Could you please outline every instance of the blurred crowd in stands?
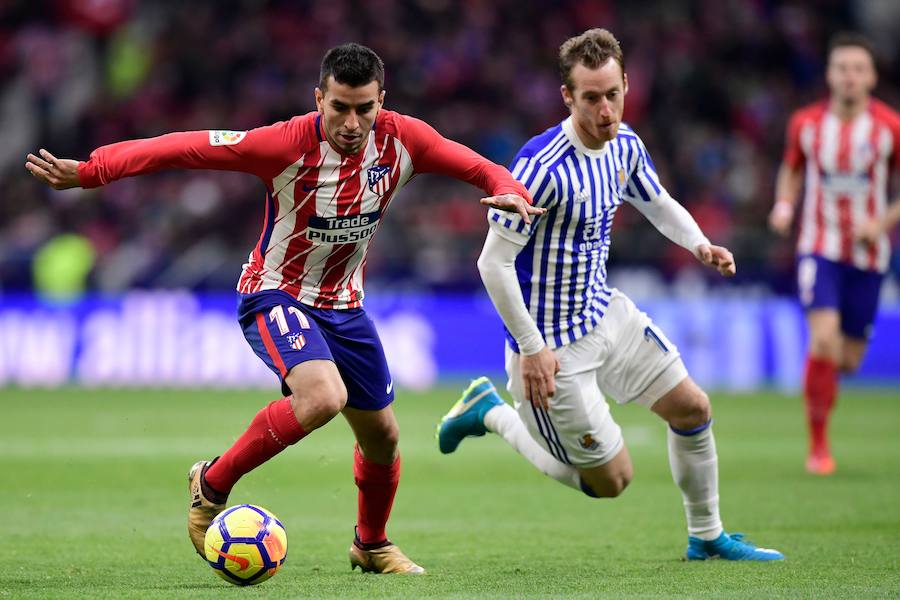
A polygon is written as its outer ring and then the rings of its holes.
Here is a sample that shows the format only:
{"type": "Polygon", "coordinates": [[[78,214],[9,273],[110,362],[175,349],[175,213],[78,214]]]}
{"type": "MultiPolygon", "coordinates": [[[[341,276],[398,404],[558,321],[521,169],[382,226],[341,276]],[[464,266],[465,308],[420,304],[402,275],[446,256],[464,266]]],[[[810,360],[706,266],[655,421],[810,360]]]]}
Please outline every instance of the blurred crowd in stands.
{"type": "MultiPolygon", "coordinates": [[[[831,33],[851,28],[868,34],[877,48],[880,83],[876,95],[895,107],[900,106],[900,3],[895,0],[820,1],[732,0],[651,1],[381,0],[264,1],[0,0],[0,292],[31,289],[45,263],[64,265],[84,278],[88,289],[109,293],[138,286],[230,290],[261,231],[264,189],[260,182],[249,175],[212,172],[170,172],[121,181],[95,191],[54,192],[39,185],[23,168],[25,154],[44,146],[61,157],[86,159],[92,148],[119,140],[190,129],[247,129],[314,110],[313,93],[323,52],[333,45],[353,40],[373,47],[387,63],[386,107],[423,118],[444,134],[506,165],[523,142],[567,115],[560,99],[556,56],[562,40],[598,25],[613,30],[623,45],[630,85],[625,116],[647,143],[665,185],[694,215],[712,240],[730,247],[737,255],[740,280],[782,293],[792,292],[793,242],[776,239],[765,227],[789,111],[824,95],[824,48],[831,33]]],[[[370,289],[468,291],[481,288],[474,264],[487,228],[477,189],[433,175],[416,178],[394,201],[368,260],[367,285],[370,289]]],[[[647,265],[667,281],[698,276],[692,257],[660,236],[635,210],[625,209],[617,217],[611,261],[613,270],[647,265]]]]}

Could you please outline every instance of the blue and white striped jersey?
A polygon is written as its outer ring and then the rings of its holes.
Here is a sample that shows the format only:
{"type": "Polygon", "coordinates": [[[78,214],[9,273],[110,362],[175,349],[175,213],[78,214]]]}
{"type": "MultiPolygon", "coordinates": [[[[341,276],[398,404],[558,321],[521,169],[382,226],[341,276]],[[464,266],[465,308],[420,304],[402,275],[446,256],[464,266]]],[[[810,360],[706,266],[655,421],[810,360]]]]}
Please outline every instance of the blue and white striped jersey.
{"type": "MultiPolygon", "coordinates": [[[[518,215],[491,209],[488,214],[489,223],[497,234],[523,247],[516,260],[516,270],[525,303],[549,347],[554,348],[574,342],[596,326],[608,306],[610,291],[606,284],[606,262],[609,254],[610,234],[614,216],[620,204],[626,200],[640,208],[641,203],[653,203],[671,199],[659,181],[652,161],[643,143],[633,130],[624,123],[620,125],[617,137],[599,150],[591,150],[582,143],[575,132],[570,118],[528,141],[514,158],[511,168],[513,176],[528,188],[536,206],[548,209],[528,226],[518,215]]],[[[512,348],[518,351],[515,339],[506,334],[512,348]]]]}

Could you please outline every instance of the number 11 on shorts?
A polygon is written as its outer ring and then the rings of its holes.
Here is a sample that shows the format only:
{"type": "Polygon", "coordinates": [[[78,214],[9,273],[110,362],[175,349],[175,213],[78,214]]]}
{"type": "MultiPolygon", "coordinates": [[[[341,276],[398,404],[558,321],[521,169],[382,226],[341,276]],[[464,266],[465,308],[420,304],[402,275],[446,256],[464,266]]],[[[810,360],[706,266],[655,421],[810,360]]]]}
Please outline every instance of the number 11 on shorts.
{"type": "MultiPolygon", "coordinates": [[[[288,333],[289,329],[283,306],[279,305],[273,307],[269,314],[269,320],[277,323],[281,335],[288,333]]],[[[302,329],[310,329],[310,325],[305,314],[295,307],[292,306],[288,308],[288,312],[296,316],[302,329]]]]}
{"type": "MultiPolygon", "coordinates": [[[[288,324],[283,305],[278,305],[273,307],[269,314],[269,321],[276,323],[282,336],[290,333],[288,342],[293,349],[300,350],[305,346],[306,342],[305,338],[301,332],[291,333],[288,324]]],[[[287,312],[295,316],[299,322],[301,329],[310,329],[310,325],[307,316],[301,311],[295,307],[289,306],[287,312]]]]}

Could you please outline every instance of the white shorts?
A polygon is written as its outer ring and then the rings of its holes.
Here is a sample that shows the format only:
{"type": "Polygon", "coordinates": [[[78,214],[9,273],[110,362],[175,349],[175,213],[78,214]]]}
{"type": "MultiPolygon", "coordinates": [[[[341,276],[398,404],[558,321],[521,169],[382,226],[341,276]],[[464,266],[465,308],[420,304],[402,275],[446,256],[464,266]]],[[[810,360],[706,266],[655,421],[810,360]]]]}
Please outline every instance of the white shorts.
{"type": "Polygon", "coordinates": [[[676,347],[629,298],[613,288],[609,306],[598,326],[577,341],[553,350],[560,362],[561,368],[555,379],[556,393],[550,400],[550,411],[535,407],[526,399],[519,362],[520,356],[507,347],[506,354],[507,387],[514,400],[515,407],[533,438],[561,462],[583,468],[599,466],[614,458],[624,445],[620,427],[611,416],[604,392],[620,404],[635,402],[649,407],[688,376],[676,347]]]}

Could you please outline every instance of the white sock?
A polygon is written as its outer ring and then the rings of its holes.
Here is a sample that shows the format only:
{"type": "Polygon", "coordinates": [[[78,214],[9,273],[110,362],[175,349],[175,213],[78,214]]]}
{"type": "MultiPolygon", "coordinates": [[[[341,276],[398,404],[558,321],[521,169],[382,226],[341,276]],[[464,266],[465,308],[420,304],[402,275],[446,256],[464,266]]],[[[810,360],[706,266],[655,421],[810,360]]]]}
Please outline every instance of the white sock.
{"type": "Polygon", "coordinates": [[[668,440],[669,460],[673,479],[682,492],[688,526],[689,535],[706,540],[716,539],[723,531],[719,513],[717,456],[715,442],[710,425],[698,433],[691,435],[683,435],[676,433],[668,426],[668,440]]]}
{"type": "Polygon", "coordinates": [[[576,469],[559,461],[533,439],[515,409],[505,403],[491,409],[485,414],[484,421],[487,428],[500,436],[521,455],[544,474],[564,484],[582,492],[580,477],[576,469]]]}

